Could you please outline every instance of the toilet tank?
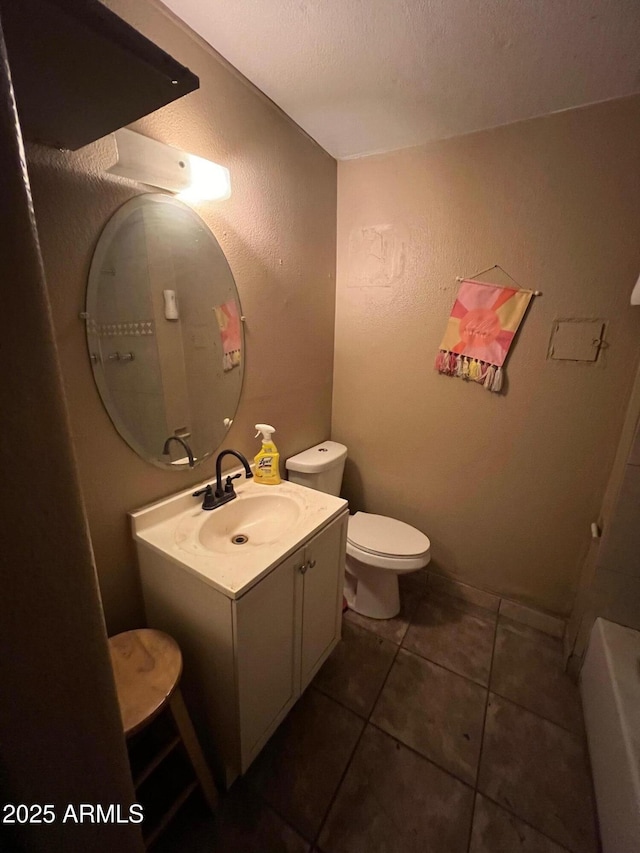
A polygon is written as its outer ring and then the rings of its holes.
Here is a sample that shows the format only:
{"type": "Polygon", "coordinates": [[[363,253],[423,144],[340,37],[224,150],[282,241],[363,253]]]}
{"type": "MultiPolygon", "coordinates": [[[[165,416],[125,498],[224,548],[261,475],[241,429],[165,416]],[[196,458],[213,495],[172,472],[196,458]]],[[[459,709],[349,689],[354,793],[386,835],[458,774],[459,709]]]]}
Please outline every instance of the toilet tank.
{"type": "Polygon", "coordinates": [[[347,452],[346,446],[332,441],[326,441],[287,459],[285,465],[288,472],[288,479],[292,482],[339,497],[347,452]]]}

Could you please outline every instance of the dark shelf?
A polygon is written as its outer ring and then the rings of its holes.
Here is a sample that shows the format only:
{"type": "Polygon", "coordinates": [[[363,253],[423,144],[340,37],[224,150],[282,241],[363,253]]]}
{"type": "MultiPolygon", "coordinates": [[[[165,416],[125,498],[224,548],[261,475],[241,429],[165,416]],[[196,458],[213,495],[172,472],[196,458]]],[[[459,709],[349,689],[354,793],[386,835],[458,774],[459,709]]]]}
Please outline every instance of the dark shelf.
{"type": "Polygon", "coordinates": [[[5,39],[22,132],[26,139],[59,148],[75,150],[148,114],[198,88],[199,80],[190,70],[183,66],[96,0],[0,0],[0,16],[5,39]]]}

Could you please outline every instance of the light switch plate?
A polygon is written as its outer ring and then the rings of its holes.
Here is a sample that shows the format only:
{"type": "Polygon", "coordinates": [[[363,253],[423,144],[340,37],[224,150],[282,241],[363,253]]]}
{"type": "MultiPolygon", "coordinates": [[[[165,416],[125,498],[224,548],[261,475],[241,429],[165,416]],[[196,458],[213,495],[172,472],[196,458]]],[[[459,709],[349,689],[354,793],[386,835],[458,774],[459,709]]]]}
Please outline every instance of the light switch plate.
{"type": "Polygon", "coordinates": [[[596,361],[601,348],[604,342],[605,322],[601,319],[560,319],[554,321],[549,347],[548,358],[554,360],[564,360],[590,362],[596,361]]]}

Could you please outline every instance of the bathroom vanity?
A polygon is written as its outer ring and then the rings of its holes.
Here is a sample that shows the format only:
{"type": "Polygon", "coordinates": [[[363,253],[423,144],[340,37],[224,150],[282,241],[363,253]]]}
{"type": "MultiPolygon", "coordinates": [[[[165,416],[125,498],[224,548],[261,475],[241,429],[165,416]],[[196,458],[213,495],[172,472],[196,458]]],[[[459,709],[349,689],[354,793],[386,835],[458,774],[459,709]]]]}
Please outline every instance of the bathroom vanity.
{"type": "Polygon", "coordinates": [[[288,482],[266,487],[244,479],[234,500],[210,512],[202,510],[200,501],[192,496],[194,488],[130,514],[137,550],[148,625],[165,631],[177,639],[184,657],[183,691],[202,742],[226,785],[244,773],[340,639],[342,596],[348,510],[344,500],[288,482]]]}

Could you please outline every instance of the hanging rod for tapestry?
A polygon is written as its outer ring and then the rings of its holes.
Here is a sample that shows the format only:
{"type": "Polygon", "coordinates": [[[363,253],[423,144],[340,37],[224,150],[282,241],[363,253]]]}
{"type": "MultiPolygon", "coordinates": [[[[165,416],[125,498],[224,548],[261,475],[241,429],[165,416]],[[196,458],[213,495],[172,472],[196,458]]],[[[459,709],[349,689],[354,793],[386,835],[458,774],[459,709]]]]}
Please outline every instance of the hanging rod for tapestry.
{"type": "Polygon", "coordinates": [[[494,265],[486,269],[480,271],[469,277],[464,277],[456,276],[456,281],[461,282],[468,280],[472,280],[478,284],[485,284],[488,286],[507,287],[504,285],[500,285],[493,283],[488,283],[475,281],[477,277],[493,270],[498,269],[515,283],[520,291],[531,293],[535,296],[541,296],[542,292],[538,290],[534,291],[523,289],[518,282],[498,264],[494,264],[494,265]]]}

